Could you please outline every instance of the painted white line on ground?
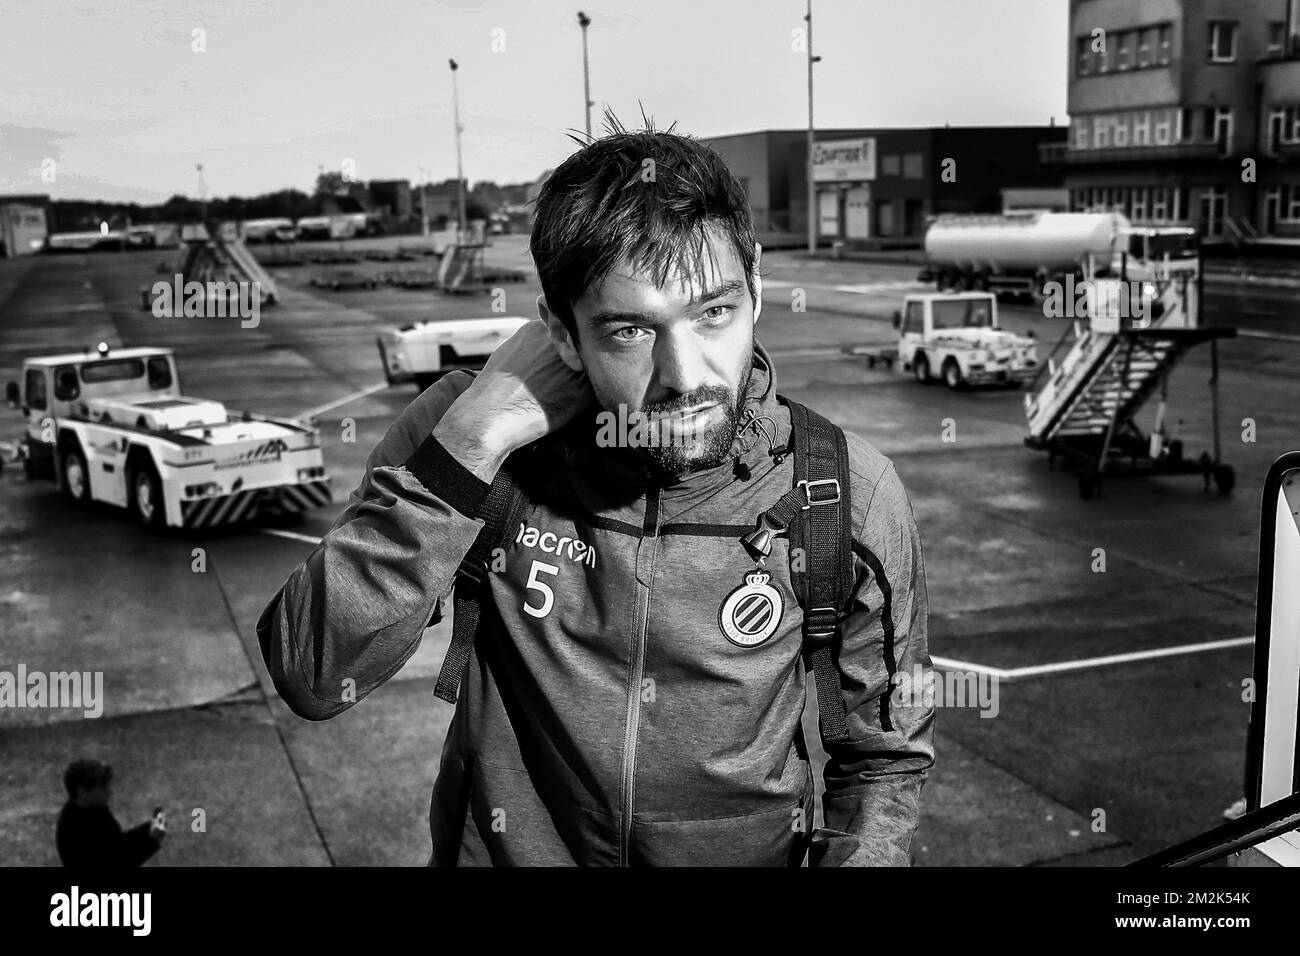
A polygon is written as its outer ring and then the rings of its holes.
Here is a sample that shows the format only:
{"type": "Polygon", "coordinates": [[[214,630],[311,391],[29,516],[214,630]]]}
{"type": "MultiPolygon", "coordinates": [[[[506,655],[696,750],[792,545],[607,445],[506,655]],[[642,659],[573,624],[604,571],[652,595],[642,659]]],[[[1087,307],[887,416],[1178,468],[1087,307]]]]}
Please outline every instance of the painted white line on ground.
{"type": "Polygon", "coordinates": [[[824,357],[842,356],[849,354],[844,347],[825,347],[823,348],[816,348],[781,350],[777,349],[769,350],[769,354],[774,358],[824,357]]]}
{"type": "Polygon", "coordinates": [[[1089,669],[1112,665],[1206,652],[1254,644],[1254,636],[1146,650],[1086,659],[1015,668],[1005,671],[1002,679],[1012,681],[1030,677],[1089,669]]]}
{"type": "Polygon", "coordinates": [[[1288,342],[1293,343],[1300,343],[1300,336],[1287,335],[1261,332],[1252,330],[1238,329],[1237,336],[1259,339],[1288,342]]]}
{"type": "Polygon", "coordinates": [[[302,420],[321,414],[389,387],[387,382],[373,385],[332,402],[300,413],[297,417],[302,420]]]}
{"type": "Polygon", "coordinates": [[[979,674],[996,678],[1000,680],[1006,680],[1009,672],[1003,669],[986,665],[982,665],[936,656],[931,658],[933,665],[949,670],[957,670],[979,674]]]}
{"type": "Polygon", "coordinates": [[[259,528],[259,532],[266,535],[278,537],[304,542],[313,545],[318,545],[321,539],[317,537],[285,530],[265,528],[259,528]]]}

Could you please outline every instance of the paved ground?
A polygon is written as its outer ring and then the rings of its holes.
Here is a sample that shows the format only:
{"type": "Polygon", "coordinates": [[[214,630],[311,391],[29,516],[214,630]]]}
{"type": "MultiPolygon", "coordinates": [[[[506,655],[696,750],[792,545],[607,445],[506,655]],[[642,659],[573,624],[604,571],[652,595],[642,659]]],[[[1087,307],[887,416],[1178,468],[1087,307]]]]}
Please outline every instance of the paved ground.
{"type": "MultiPolygon", "coordinates": [[[[1239,691],[1253,664],[1249,645],[1197,651],[1194,645],[1252,635],[1261,479],[1274,457],[1296,447],[1294,365],[1300,358],[1294,287],[1215,284],[1207,297],[1214,321],[1240,324],[1248,334],[1221,347],[1224,456],[1238,468],[1238,491],[1228,498],[1202,492],[1199,478],[1112,482],[1099,501],[1080,501],[1073,480],[1024,447],[1021,396],[1015,392],[950,393],[865,364],[844,350],[891,338],[887,318],[914,284],[915,266],[805,259],[794,252],[767,255],[767,296],[759,337],[776,356],[780,387],[893,455],[912,497],[924,543],[931,603],[931,651],[938,662],[1002,675],[994,718],[974,707],[946,708],[939,714],[938,763],[926,790],[915,854],[922,865],[1119,864],[1210,827],[1240,791],[1247,716],[1239,691]],[[1088,663],[1101,656],[1175,648],[1183,651],[1118,664],[1088,663]],[[1241,441],[1245,418],[1254,419],[1257,441],[1241,441]],[[940,440],[945,418],[955,424],[956,442],[940,440]],[[1106,572],[1094,572],[1097,548],[1105,550],[1106,572]],[[800,289],[807,311],[791,310],[800,289]]],[[[105,713],[97,720],[49,710],[0,710],[0,863],[51,864],[62,767],[80,753],[110,758],[118,770],[116,809],[123,822],[139,820],[158,802],[169,806],[173,833],[154,865],[275,863],[419,865],[428,857],[427,801],[450,711],[431,691],[450,631],[447,621],[426,633],[422,647],[397,677],[360,706],[323,725],[297,720],[276,699],[260,660],[252,627],[265,602],[334,518],[325,508],[290,530],[249,528],[199,539],[145,534],[114,510],[71,513],[50,486],[25,484],[19,469],[6,468],[0,479],[0,668],[103,670],[105,713]],[[205,548],[206,572],[192,571],[195,547],[205,548]]],[[[413,387],[380,388],[375,330],[422,317],[487,314],[488,299],[399,290],[324,292],[307,286],[313,266],[277,269],[283,299],[254,330],[219,320],[155,319],[137,305],[167,252],[0,261],[0,381],[15,377],[23,355],[106,341],[176,347],[186,392],[277,415],[320,409],[322,436],[340,502],[356,482],[365,454],[415,392],[413,387]],[[344,418],[355,421],[356,442],[344,443],[344,418]]],[[[1189,452],[1209,446],[1208,355],[1194,354],[1172,378],[1170,398],[1189,452]]],[[[1011,308],[1006,324],[1034,330],[1050,346],[1061,324],[1011,308]]],[[[504,286],[507,312],[529,314],[538,289],[532,282],[504,286]]],[[[491,249],[494,262],[527,268],[522,238],[508,236],[491,249]]],[[[22,430],[13,411],[0,442],[16,440],[22,430]]],[[[399,263],[363,263],[348,268],[390,270],[399,263]]]]}

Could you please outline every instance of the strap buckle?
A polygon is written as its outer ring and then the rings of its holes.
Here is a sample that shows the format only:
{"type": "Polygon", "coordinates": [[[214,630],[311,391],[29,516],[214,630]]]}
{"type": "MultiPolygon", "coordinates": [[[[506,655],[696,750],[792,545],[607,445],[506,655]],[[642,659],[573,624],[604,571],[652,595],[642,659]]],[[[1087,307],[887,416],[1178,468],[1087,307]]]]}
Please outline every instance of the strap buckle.
{"type": "Polygon", "coordinates": [[[803,632],[805,643],[814,649],[830,644],[840,630],[840,613],[835,607],[818,607],[809,609],[804,613],[803,632]]]}
{"type": "Polygon", "coordinates": [[[468,554],[458,567],[456,574],[458,580],[464,580],[470,585],[477,589],[485,581],[489,566],[485,560],[472,558],[468,554]]]}
{"type": "Polygon", "coordinates": [[[841,499],[841,489],[838,479],[832,478],[827,479],[803,480],[796,483],[796,487],[802,487],[807,503],[801,506],[801,510],[806,510],[815,505],[831,505],[839,503],[841,499]],[[833,497],[822,497],[814,498],[813,489],[818,487],[832,489],[833,497]]]}

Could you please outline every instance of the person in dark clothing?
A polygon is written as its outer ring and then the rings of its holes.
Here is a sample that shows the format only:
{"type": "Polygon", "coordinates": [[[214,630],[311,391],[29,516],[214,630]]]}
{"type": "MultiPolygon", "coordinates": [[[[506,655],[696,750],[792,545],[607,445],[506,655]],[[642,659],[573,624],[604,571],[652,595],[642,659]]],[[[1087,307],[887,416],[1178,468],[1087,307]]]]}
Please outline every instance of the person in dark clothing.
{"type": "Polygon", "coordinates": [[[124,868],[138,866],[156,853],[166,835],[160,807],[151,820],[125,832],[110,810],[112,768],[103,761],[82,758],[70,764],[63,777],[69,799],[61,811],[56,830],[56,845],[63,866],[70,867],[124,868]]]}

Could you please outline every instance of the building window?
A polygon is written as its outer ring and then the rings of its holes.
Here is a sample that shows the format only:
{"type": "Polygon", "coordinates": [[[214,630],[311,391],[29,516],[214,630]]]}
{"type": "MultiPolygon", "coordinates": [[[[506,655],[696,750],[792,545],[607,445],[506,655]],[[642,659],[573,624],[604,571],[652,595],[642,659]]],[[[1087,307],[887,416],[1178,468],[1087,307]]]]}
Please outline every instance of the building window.
{"type": "Polygon", "coordinates": [[[1150,113],[1144,111],[1134,115],[1133,120],[1133,146],[1146,146],[1150,145],[1151,117],[1150,113]]]}
{"type": "Polygon", "coordinates": [[[1073,120],[1075,139],[1075,149],[1082,150],[1088,149],[1090,145],[1090,131],[1087,120],[1080,118],[1076,118],[1073,120]]]}
{"type": "Polygon", "coordinates": [[[1125,31],[1119,34],[1117,45],[1116,68],[1120,71],[1127,71],[1134,66],[1134,51],[1136,36],[1135,31],[1125,31]]]}
{"type": "Polygon", "coordinates": [[[1170,144],[1172,140],[1172,114],[1168,112],[1163,112],[1159,120],[1155,123],[1154,134],[1155,144],[1159,146],[1166,146],[1170,144]]]}
{"type": "Polygon", "coordinates": [[[1233,114],[1232,108],[1222,107],[1205,109],[1206,137],[1218,146],[1222,155],[1230,151],[1232,136],[1233,114]]]}
{"type": "Polygon", "coordinates": [[[1288,142],[1293,143],[1300,143],[1300,107],[1292,107],[1287,111],[1291,117],[1290,124],[1290,133],[1288,142]]]}
{"type": "Polygon", "coordinates": [[[1179,113],[1178,142],[1187,143],[1194,141],[1195,129],[1194,123],[1195,115],[1195,110],[1191,108],[1182,108],[1179,113]]]}
{"type": "Polygon", "coordinates": [[[1159,65],[1169,65],[1171,62],[1172,40],[1172,27],[1169,25],[1161,25],[1158,31],[1158,55],[1157,57],[1159,65]]]}
{"type": "Polygon", "coordinates": [[[1265,190],[1263,209],[1264,213],[1262,226],[1265,233],[1271,235],[1278,220],[1285,219],[1283,204],[1283,188],[1279,186],[1273,186],[1265,190]]]}
{"type": "Polygon", "coordinates": [[[883,155],[881,159],[881,174],[884,175],[896,176],[900,175],[900,156],[897,154],[883,155]]]}
{"type": "Polygon", "coordinates": [[[1113,131],[1113,145],[1118,148],[1129,146],[1128,139],[1128,115],[1119,115],[1116,119],[1113,131]]]}
{"type": "Polygon", "coordinates": [[[1266,154],[1275,156],[1281,143],[1285,141],[1287,132],[1286,122],[1288,110],[1277,108],[1270,111],[1267,123],[1267,137],[1266,154]]]}
{"type": "Polygon", "coordinates": [[[1077,76],[1087,76],[1093,74],[1095,67],[1095,62],[1092,50],[1092,37],[1080,37],[1077,41],[1077,76]]]}
{"type": "Polygon", "coordinates": [[[909,153],[904,155],[903,160],[903,174],[906,179],[919,179],[923,178],[923,155],[920,153],[909,153]]]}
{"type": "Polygon", "coordinates": [[[1152,191],[1150,215],[1153,221],[1160,222],[1168,221],[1169,217],[1169,210],[1168,206],[1169,194],[1168,190],[1163,188],[1157,188],[1152,191]]]}
{"type": "Polygon", "coordinates": [[[1286,24],[1282,21],[1271,21],[1268,25],[1268,40],[1267,53],[1269,57],[1283,56],[1285,51],[1286,24]]]}
{"type": "Polygon", "coordinates": [[[1141,30],[1139,34],[1137,52],[1137,68],[1144,69],[1153,66],[1155,62],[1155,48],[1157,41],[1157,28],[1149,27],[1141,30]]]}
{"type": "Polygon", "coordinates": [[[1210,21],[1209,26],[1209,33],[1208,58],[1211,63],[1228,63],[1235,62],[1236,52],[1237,24],[1233,21],[1210,21]]]}
{"type": "Polygon", "coordinates": [[[1100,149],[1109,148],[1110,144],[1110,121],[1109,117],[1098,117],[1094,119],[1094,148],[1100,149]]]}
{"type": "Polygon", "coordinates": [[[1289,203],[1285,206],[1286,212],[1286,218],[1291,221],[1300,221],[1300,186],[1296,185],[1289,186],[1290,196],[1289,203]]]}
{"type": "Polygon", "coordinates": [[[876,235],[883,238],[893,237],[894,233],[894,215],[893,200],[876,200],[876,235]]]}
{"type": "Polygon", "coordinates": [[[1148,213],[1148,203],[1149,189],[1140,187],[1132,190],[1132,219],[1135,221],[1146,221],[1148,213]]]}

